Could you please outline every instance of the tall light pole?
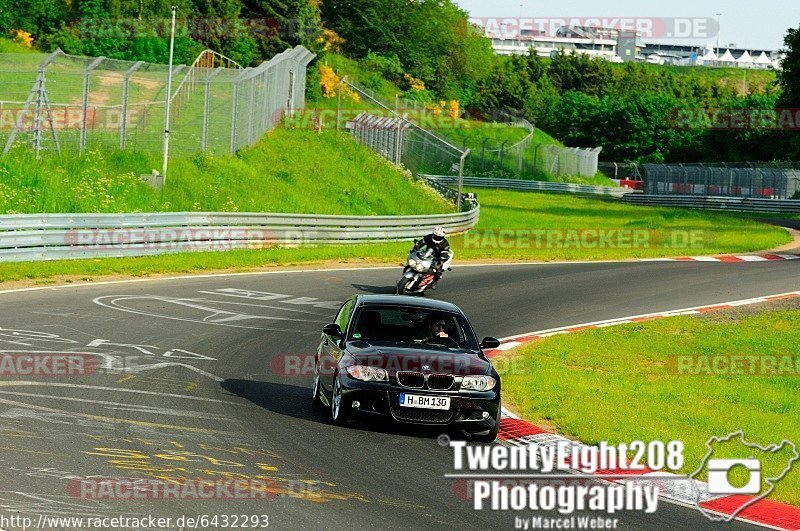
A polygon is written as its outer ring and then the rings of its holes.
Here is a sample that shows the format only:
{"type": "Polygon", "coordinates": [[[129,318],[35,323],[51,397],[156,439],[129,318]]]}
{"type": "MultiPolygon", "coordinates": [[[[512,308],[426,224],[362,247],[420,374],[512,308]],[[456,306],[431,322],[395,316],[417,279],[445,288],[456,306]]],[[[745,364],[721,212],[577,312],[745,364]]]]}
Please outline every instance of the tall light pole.
{"type": "Polygon", "coordinates": [[[721,32],[721,19],[722,13],[716,13],[718,25],[717,45],[717,49],[716,52],[718,58],[720,54],[721,32]]]}
{"type": "Polygon", "coordinates": [[[169,150],[170,126],[170,113],[171,95],[172,75],[174,55],[174,44],[176,17],[176,6],[172,6],[172,11],[169,56],[168,72],[166,89],[165,112],[165,119],[164,140],[162,170],[163,182],[165,183],[167,174],[169,150]]]}

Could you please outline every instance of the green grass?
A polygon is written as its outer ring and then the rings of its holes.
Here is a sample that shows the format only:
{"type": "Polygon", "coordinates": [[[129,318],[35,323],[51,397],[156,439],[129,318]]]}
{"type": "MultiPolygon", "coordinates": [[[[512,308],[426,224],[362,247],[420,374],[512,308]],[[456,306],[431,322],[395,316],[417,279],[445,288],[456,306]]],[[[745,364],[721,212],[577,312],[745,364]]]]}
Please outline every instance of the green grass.
{"type": "Polygon", "coordinates": [[[451,139],[457,146],[469,148],[473,151],[466,161],[465,173],[471,176],[480,176],[556,182],[566,182],[604,186],[613,186],[613,182],[600,172],[593,177],[585,177],[573,175],[557,176],[552,174],[546,164],[545,154],[548,147],[564,148],[563,144],[543,130],[537,128],[527,143],[519,144],[531,134],[528,129],[503,123],[458,120],[450,127],[436,131],[451,139]]]}
{"type": "Polygon", "coordinates": [[[454,237],[453,241],[458,256],[465,258],[502,258],[518,260],[589,260],[657,257],[705,254],[739,253],[774,248],[790,241],[790,235],[783,229],[719,213],[672,208],[635,207],[616,200],[600,200],[565,195],[480,189],[474,189],[482,206],[478,230],[597,230],[627,229],[632,230],[649,230],[647,244],[638,247],[592,248],[541,244],[537,246],[532,238],[530,244],[514,239],[513,245],[503,244],[498,240],[493,240],[491,232],[478,236],[454,237]],[[688,243],[684,238],[690,236],[695,237],[694,244],[688,243]]]}
{"type": "MultiPolygon", "coordinates": [[[[777,307],[758,312],[741,310],[699,317],[681,317],[593,330],[538,341],[515,351],[503,374],[504,398],[525,419],[553,427],[559,433],[593,444],[603,440],[616,443],[638,440],[682,440],[685,444],[685,474],[694,472],[706,452],[705,442],[713,435],[722,436],[743,428],[749,442],[765,445],[787,439],[800,445],[800,403],[797,399],[800,388],[799,375],[691,375],[678,373],[678,356],[748,355],[790,356],[800,364],[795,346],[800,340],[800,310],[777,307]]],[[[800,505],[800,463],[796,463],[794,471],[778,485],[771,499],[800,505]]],[[[763,460],[765,476],[782,468],[789,456],[784,452],[763,460]]],[[[724,453],[732,452],[732,447],[724,446],[724,453]]]]}
{"type": "Polygon", "coordinates": [[[9,53],[32,54],[37,53],[36,49],[27,47],[12,40],[4,37],[0,37],[0,53],[9,53]]]}
{"type": "Polygon", "coordinates": [[[320,135],[311,131],[278,129],[267,135],[255,146],[240,151],[238,156],[197,156],[193,159],[175,159],[171,161],[167,184],[161,193],[138,181],[139,175],[161,167],[159,156],[140,153],[92,149],[83,157],[67,154],[60,158],[49,153],[37,161],[29,150],[18,149],[0,160],[0,213],[215,211],[270,212],[369,215],[430,214],[454,211],[452,205],[427,188],[411,180],[368,149],[333,131],[324,132],[320,135]]]}
{"type": "MultiPolygon", "coordinates": [[[[618,202],[578,198],[574,196],[502,191],[478,190],[482,213],[478,226],[468,236],[452,236],[450,240],[456,255],[455,266],[462,260],[599,260],[751,251],[773,247],[786,242],[790,237],[781,229],[714,213],[631,206],[618,202]],[[567,235],[569,230],[653,229],[652,246],[639,248],[617,247],[580,248],[546,243],[546,236],[540,245],[534,245],[535,237],[530,237],[528,245],[515,245],[517,240],[499,239],[501,230],[554,230],[567,235]],[[675,233],[682,244],[683,235],[696,230],[702,239],[698,245],[661,245],[675,233]]],[[[110,274],[141,275],[164,273],[188,273],[222,269],[245,270],[267,265],[288,265],[328,261],[361,263],[365,261],[398,264],[403,260],[410,246],[409,242],[290,248],[279,248],[211,253],[185,253],[153,257],[12,264],[0,264],[0,281],[45,278],[60,275],[75,275],[91,277],[110,274]]],[[[436,203],[418,200],[421,209],[436,203]]],[[[337,185],[331,184],[328,189],[335,193],[337,185]]]]}
{"type": "MultiPolygon", "coordinates": [[[[507,147],[516,144],[528,136],[531,132],[523,127],[516,127],[503,123],[459,119],[446,129],[439,129],[435,132],[445,135],[452,140],[454,144],[460,147],[467,147],[479,153],[485,139],[487,149],[498,149],[505,143],[507,147]]],[[[536,140],[561,145],[557,141],[545,133],[537,131],[536,140]]]]}
{"type": "MultiPolygon", "coordinates": [[[[321,63],[330,67],[341,77],[347,76],[348,80],[355,82],[374,92],[378,97],[389,104],[393,108],[396,95],[401,95],[405,92],[395,84],[381,76],[381,75],[366,68],[357,61],[336,53],[326,53],[321,63]]],[[[312,93],[309,102],[309,107],[322,108],[336,108],[337,98],[321,98],[312,93]]],[[[310,68],[320,68],[315,62],[310,68]]]]}

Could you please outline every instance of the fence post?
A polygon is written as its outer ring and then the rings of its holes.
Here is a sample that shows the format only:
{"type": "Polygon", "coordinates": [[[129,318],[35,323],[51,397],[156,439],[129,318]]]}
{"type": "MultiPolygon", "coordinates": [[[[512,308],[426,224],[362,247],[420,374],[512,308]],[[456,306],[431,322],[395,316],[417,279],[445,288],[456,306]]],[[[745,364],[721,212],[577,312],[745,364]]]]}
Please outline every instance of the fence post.
{"type": "Polygon", "coordinates": [[[206,151],[208,147],[208,130],[210,114],[210,101],[211,91],[210,86],[212,78],[222,71],[223,67],[218,67],[208,75],[204,81],[204,109],[202,130],[201,151],[206,151]]]}
{"type": "Polygon", "coordinates": [[[236,128],[236,121],[238,110],[238,103],[239,81],[238,76],[234,80],[234,87],[232,107],[231,127],[230,148],[230,153],[232,156],[235,152],[236,128]]]}
{"type": "Polygon", "coordinates": [[[256,76],[252,76],[250,82],[249,90],[248,115],[248,145],[253,145],[253,130],[255,115],[255,111],[254,107],[255,101],[255,88],[256,76]]]}
{"type": "Polygon", "coordinates": [[[344,76],[340,81],[338,85],[337,117],[336,124],[336,130],[339,131],[341,126],[341,112],[342,92],[342,88],[344,83],[346,82],[347,76],[344,76]]]}
{"type": "Polygon", "coordinates": [[[462,203],[463,176],[463,174],[465,160],[471,150],[467,149],[461,156],[459,162],[458,186],[457,205],[457,211],[461,213],[462,203]]]}
{"type": "Polygon", "coordinates": [[[126,145],[127,123],[127,116],[129,93],[129,83],[131,75],[144,64],[142,61],[138,61],[129,69],[124,73],[123,88],[122,103],[120,127],[120,149],[125,149],[126,145]]]}
{"type": "Polygon", "coordinates": [[[499,163],[500,171],[502,175],[505,175],[504,166],[503,164],[504,160],[504,154],[505,146],[509,140],[505,140],[501,145],[499,153],[499,163]]]}
{"type": "Polygon", "coordinates": [[[86,68],[84,72],[82,100],[82,122],[79,147],[80,152],[84,152],[86,141],[87,115],[88,110],[89,82],[91,71],[97,67],[106,57],[100,56],[92,61],[86,68]]]}

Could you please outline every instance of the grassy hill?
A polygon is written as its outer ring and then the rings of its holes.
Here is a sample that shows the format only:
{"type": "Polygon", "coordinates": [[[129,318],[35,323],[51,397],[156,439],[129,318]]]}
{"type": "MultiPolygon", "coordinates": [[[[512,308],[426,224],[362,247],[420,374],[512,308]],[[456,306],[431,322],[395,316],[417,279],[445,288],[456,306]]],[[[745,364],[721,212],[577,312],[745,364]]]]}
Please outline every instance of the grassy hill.
{"type": "Polygon", "coordinates": [[[0,53],[37,53],[37,50],[33,49],[18,43],[10,39],[4,37],[0,37],[0,53]]]}
{"type": "Polygon", "coordinates": [[[66,154],[60,158],[48,153],[37,161],[28,149],[14,149],[9,156],[0,158],[0,213],[77,212],[239,211],[369,215],[431,214],[454,211],[454,207],[428,188],[411,180],[368,149],[333,131],[318,134],[312,131],[279,129],[268,134],[255,146],[240,151],[238,156],[214,156],[198,155],[191,159],[172,159],[164,192],[157,192],[139,181],[139,175],[161,167],[160,156],[136,152],[92,148],[82,157],[66,154]]]}
{"type": "MultiPolygon", "coordinates": [[[[570,176],[558,178],[550,175],[544,170],[542,148],[548,146],[564,147],[562,143],[542,130],[537,128],[523,151],[524,166],[526,170],[520,173],[518,167],[518,150],[505,153],[502,161],[499,150],[515,146],[531,134],[527,128],[506,123],[462,118],[450,119],[446,109],[442,113],[440,119],[432,118],[429,111],[422,125],[459,148],[468,148],[473,151],[467,160],[466,170],[469,175],[577,182],[584,184],[611,185],[611,181],[601,174],[591,179],[570,176]]],[[[369,68],[362,62],[356,61],[339,54],[328,53],[323,62],[311,68],[317,70],[323,65],[332,68],[339,77],[345,77],[368,89],[387,107],[393,109],[396,95],[403,96],[404,91],[379,73],[369,68]]],[[[356,101],[344,95],[342,104],[345,120],[365,110],[385,115],[387,109],[363,96],[356,101]]],[[[314,85],[309,94],[307,106],[312,109],[331,111],[337,107],[338,98],[324,98],[314,85]]],[[[333,128],[332,117],[328,115],[325,125],[333,128]]],[[[409,110],[411,114],[418,118],[414,110],[409,110]]]]}

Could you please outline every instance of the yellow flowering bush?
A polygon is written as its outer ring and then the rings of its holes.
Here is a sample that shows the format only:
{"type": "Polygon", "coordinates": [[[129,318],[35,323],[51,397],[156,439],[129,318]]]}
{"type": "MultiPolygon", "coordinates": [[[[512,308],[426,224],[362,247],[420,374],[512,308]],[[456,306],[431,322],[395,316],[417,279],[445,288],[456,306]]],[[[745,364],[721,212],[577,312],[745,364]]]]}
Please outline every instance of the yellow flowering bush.
{"type": "Polygon", "coordinates": [[[451,118],[455,120],[459,116],[460,112],[460,104],[458,100],[451,100],[449,104],[449,114],[451,118]]]}
{"type": "MultiPolygon", "coordinates": [[[[323,97],[328,98],[333,98],[337,96],[337,92],[341,79],[332,68],[326,65],[322,65],[320,68],[320,84],[323,97]]],[[[342,87],[342,95],[356,102],[360,101],[360,95],[352,90],[345,83],[342,87]]]]}
{"type": "Polygon", "coordinates": [[[413,92],[420,92],[425,90],[425,85],[423,81],[410,75],[409,73],[404,74],[404,79],[405,83],[409,88],[413,92]]]}
{"type": "Polygon", "coordinates": [[[20,29],[11,30],[12,38],[13,41],[26,47],[31,48],[33,43],[33,39],[30,33],[20,29]]]}
{"type": "Polygon", "coordinates": [[[327,52],[341,52],[343,44],[347,41],[334,31],[329,29],[324,29],[321,36],[317,41],[324,44],[324,50],[327,52]]]}

